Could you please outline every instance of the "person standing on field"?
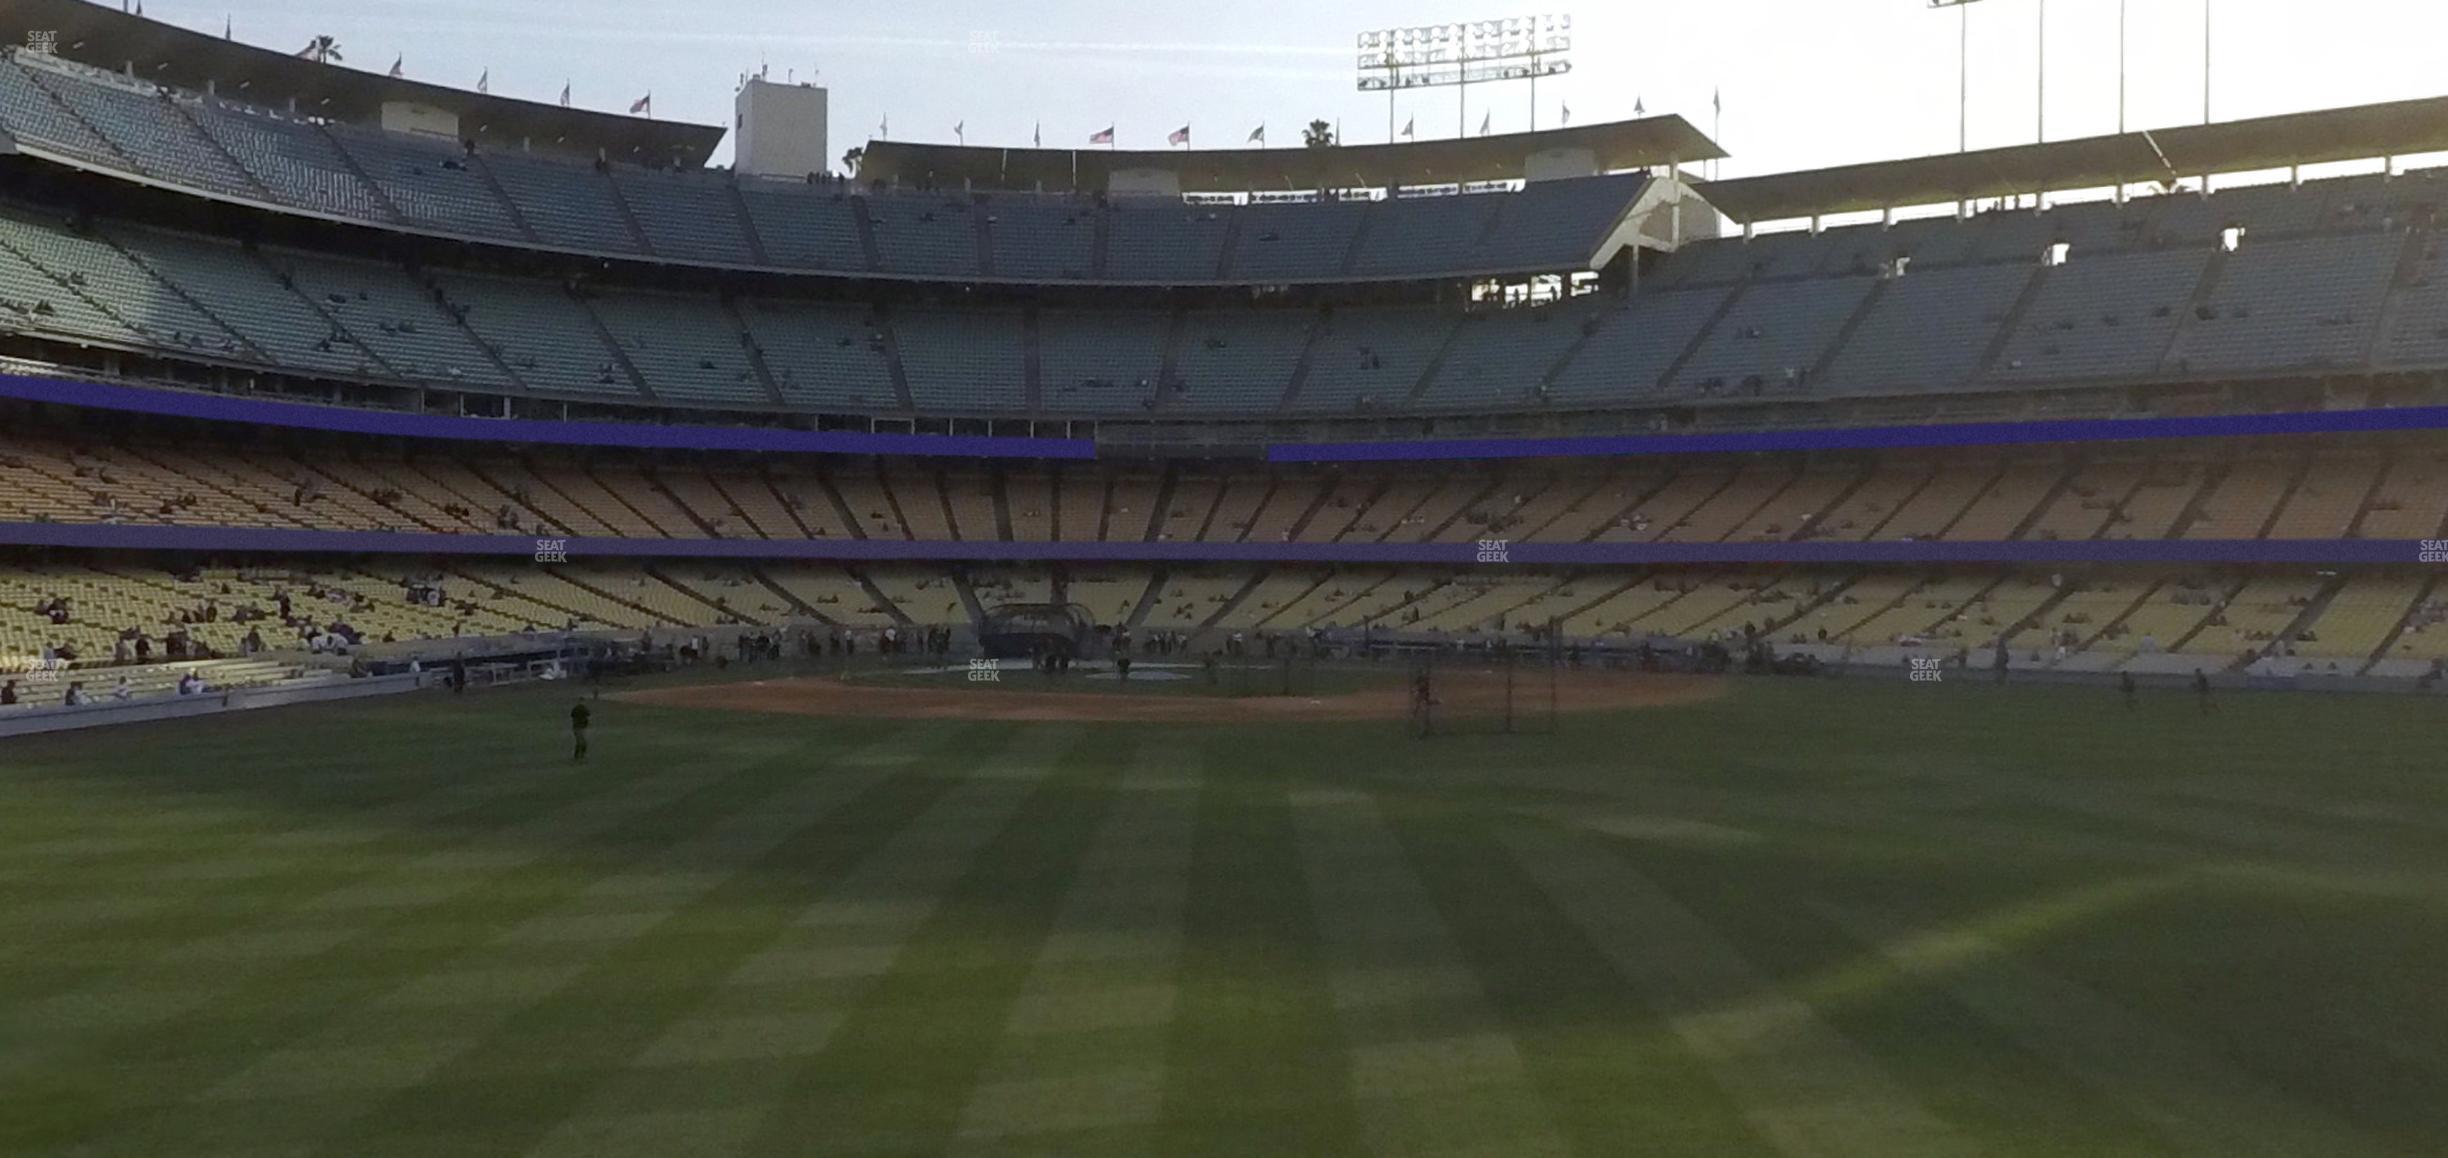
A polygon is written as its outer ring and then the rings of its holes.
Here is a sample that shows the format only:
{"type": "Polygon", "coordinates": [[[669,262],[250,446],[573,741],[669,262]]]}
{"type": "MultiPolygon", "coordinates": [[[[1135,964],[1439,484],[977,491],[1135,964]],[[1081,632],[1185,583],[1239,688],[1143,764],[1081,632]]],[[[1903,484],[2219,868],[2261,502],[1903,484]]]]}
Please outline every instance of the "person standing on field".
{"type": "Polygon", "coordinates": [[[591,711],[584,703],[577,703],[570,711],[571,728],[574,744],[572,762],[584,762],[588,754],[587,731],[590,723],[591,711]]]}

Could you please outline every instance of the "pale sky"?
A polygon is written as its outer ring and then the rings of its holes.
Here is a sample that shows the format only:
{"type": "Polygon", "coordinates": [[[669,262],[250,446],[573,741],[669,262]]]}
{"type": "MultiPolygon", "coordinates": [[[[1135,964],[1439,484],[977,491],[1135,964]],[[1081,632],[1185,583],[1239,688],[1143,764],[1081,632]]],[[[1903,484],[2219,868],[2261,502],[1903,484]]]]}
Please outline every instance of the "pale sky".
{"type": "MultiPolygon", "coordinates": [[[[1566,103],[1577,123],[1630,117],[1637,98],[1651,114],[1678,112],[1709,133],[1711,90],[1722,88],[1725,177],[1949,151],[1956,147],[1958,15],[1917,0],[1559,0],[1551,5],[1489,0],[1263,0],[1166,4],[1092,0],[781,3],[765,0],[148,0],[147,16],[218,33],[227,14],[240,40],[290,51],[318,32],[337,36],[352,67],[381,72],[400,53],[410,77],[468,87],[489,67],[493,93],[552,101],[568,78],[581,106],[616,110],[650,89],[659,117],[728,125],[737,76],[767,63],[774,78],[813,73],[831,91],[831,152],[865,141],[888,115],[894,139],[948,141],[963,120],[970,145],[1026,145],[1039,121],[1048,147],[1084,145],[1089,134],[1114,123],[1123,147],[1154,147],[1186,121],[1198,147],[1236,146],[1262,121],[1277,147],[1298,145],[1298,126],[1315,117],[1339,121],[1354,144],[1386,139],[1386,98],[1355,91],[1354,35],[1363,29],[1562,12],[1574,16],[1573,74],[1538,86],[1539,125],[1552,128],[1566,103]]],[[[2224,119],[2448,93],[2448,4],[2435,0],[2207,0],[2213,9],[2213,116],[2224,119]]],[[[2034,140],[2037,0],[1982,0],[1970,9],[1970,141],[1975,148],[2034,140]]],[[[2115,129],[2118,0],[2047,0],[2047,133],[2052,140],[2115,129]]],[[[2130,13],[2128,123],[2135,129],[2196,122],[2201,118],[2204,0],[2125,0],[2130,13]]],[[[1520,84],[1470,90],[1467,126],[1489,113],[1498,133],[1530,127],[1529,92],[1520,84]]],[[[1416,115],[1421,138],[1457,132],[1456,92],[1443,88],[1399,97],[1397,120],[1416,115]]]]}

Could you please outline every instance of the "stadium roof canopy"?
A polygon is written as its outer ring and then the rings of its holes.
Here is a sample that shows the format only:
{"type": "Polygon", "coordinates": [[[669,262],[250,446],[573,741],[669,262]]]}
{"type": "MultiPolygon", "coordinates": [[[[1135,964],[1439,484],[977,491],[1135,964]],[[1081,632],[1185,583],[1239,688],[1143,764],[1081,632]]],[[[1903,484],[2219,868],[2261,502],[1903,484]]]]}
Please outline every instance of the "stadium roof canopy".
{"type": "Polygon", "coordinates": [[[666,121],[482,94],[303,58],[287,51],[260,48],[137,16],[84,0],[8,0],[0,5],[0,44],[25,45],[30,33],[52,33],[59,57],[167,86],[201,92],[211,88],[223,97],[276,108],[294,100],[299,112],[352,123],[379,124],[385,102],[408,102],[456,114],[465,134],[487,144],[520,145],[592,156],[599,150],[613,159],[702,167],[727,131],[724,126],[666,121]]]}
{"type": "Polygon", "coordinates": [[[1390,144],[1263,148],[1130,150],[973,147],[875,140],[867,143],[858,174],[862,180],[975,188],[1098,192],[1112,188],[1111,175],[1122,170],[1173,174],[1181,190],[1212,191],[1385,187],[1517,179],[1524,177],[1534,154],[1587,152],[1597,173],[1721,158],[1728,154],[1680,116],[1669,115],[1533,132],[1390,144]]]}
{"type": "Polygon", "coordinates": [[[1744,223],[2147,182],[2174,178],[2448,150],[2448,97],[2412,100],[2101,136],[1709,182],[1694,182],[1699,194],[1728,218],[1744,223]]]}

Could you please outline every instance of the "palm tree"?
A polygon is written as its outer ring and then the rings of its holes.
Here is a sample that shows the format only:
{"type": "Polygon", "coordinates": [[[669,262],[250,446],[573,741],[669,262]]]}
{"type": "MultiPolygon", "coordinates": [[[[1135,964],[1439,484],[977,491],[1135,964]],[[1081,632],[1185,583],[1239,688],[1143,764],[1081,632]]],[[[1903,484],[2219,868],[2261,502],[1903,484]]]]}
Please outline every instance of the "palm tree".
{"type": "Polygon", "coordinates": [[[864,146],[851,148],[842,156],[842,162],[847,173],[851,176],[856,177],[864,157],[864,146]]]}
{"type": "Polygon", "coordinates": [[[1321,119],[1312,121],[1303,131],[1304,145],[1309,148],[1324,148],[1333,147],[1337,144],[1333,127],[1328,121],[1321,119]]]}
{"type": "Polygon", "coordinates": [[[319,63],[335,63],[344,59],[336,38],[330,35],[316,35],[310,45],[310,54],[319,63]]]}

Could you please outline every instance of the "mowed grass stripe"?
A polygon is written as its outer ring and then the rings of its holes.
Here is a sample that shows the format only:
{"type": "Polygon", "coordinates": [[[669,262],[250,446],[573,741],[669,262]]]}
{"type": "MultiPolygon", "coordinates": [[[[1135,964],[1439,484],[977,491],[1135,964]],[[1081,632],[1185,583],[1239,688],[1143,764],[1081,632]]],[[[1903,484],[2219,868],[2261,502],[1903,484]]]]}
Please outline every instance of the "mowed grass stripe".
{"type": "MultiPolygon", "coordinates": [[[[558,893],[558,904],[516,924],[497,925],[495,936],[454,963],[463,968],[538,966],[550,970],[545,983],[511,1001],[468,1007],[466,1036],[413,1083],[402,1084],[327,1135],[335,1143],[368,1137],[393,1139],[405,1152],[457,1151],[489,1142],[532,1143],[593,1098],[635,1107],[638,1089],[613,1089],[645,1047],[667,1033],[746,956],[768,942],[807,896],[855,868],[939,804],[955,783],[936,769],[962,766],[981,755],[992,736],[958,723],[949,725],[907,724],[873,744],[853,746],[808,741],[764,768],[745,801],[735,795],[720,812],[698,819],[610,872],[592,874],[558,893]]],[[[667,1072],[655,1080],[677,1087],[667,1072]]]]}
{"type": "Polygon", "coordinates": [[[493,870],[506,870],[659,809],[719,781],[721,761],[710,759],[702,766],[665,767],[649,778],[573,779],[568,772],[497,768],[503,793],[477,793],[473,803],[435,807],[439,793],[378,813],[366,822],[396,826],[377,849],[361,850],[318,871],[313,862],[293,866],[276,878],[252,880],[244,910],[215,909],[154,921],[135,921],[111,931],[89,929],[78,942],[91,957],[71,955],[71,945],[53,945],[49,952],[75,965],[57,975],[64,984],[45,992],[12,986],[12,1008],[0,1012],[0,1022],[28,1035],[43,1022],[59,1018],[64,1028],[126,1028],[177,1015],[255,977],[285,951],[290,961],[315,959],[369,926],[333,910],[333,900],[394,889],[422,904],[439,905],[488,881],[489,873],[463,871],[456,891],[433,886],[473,853],[493,870]],[[101,1009],[129,991],[189,997],[186,1005],[101,1009]],[[466,825],[439,838],[417,825],[454,817],[466,825]],[[97,1009],[128,1025],[80,1023],[78,1013],[97,1009]],[[211,969],[215,961],[255,966],[249,970],[211,969]]]}
{"type": "Polygon", "coordinates": [[[817,1053],[800,1064],[777,1068],[785,1077],[749,1148],[764,1153],[937,1153],[955,1136],[963,1106],[981,1077],[1112,798],[1105,788],[1116,768],[1100,749],[1078,748],[1087,730],[1073,725],[1032,724],[1011,728],[1013,745],[946,803],[940,828],[874,862],[873,872],[834,891],[835,898],[854,906],[884,901],[884,908],[832,908],[811,912],[806,930],[821,944],[850,935],[879,950],[879,969],[817,1053]]]}
{"type": "Polygon", "coordinates": [[[950,1154],[995,1155],[1030,1146],[1068,1155],[1141,1155],[1165,1149],[1154,1122],[1161,1107],[1168,1037],[1179,998],[1178,965],[1184,939],[1183,914],[1203,763],[1201,752],[1176,744],[1142,740],[1110,787],[1113,800],[1072,877],[986,1067],[969,1095],[950,1154]]]}
{"type": "Polygon", "coordinates": [[[1338,1016],[1350,1054],[1353,1091],[1369,1153],[1408,1155],[1459,1154],[1562,1155],[1571,1150],[1532,1080],[1510,1026],[1497,1015],[1423,884],[1386,825],[1374,797],[1335,790],[1295,791],[1292,800],[1310,892],[1332,974],[1338,1016]]]}
{"type": "MultiPolygon", "coordinates": [[[[298,932],[333,931],[346,937],[320,952],[250,968],[214,970],[210,986],[169,990],[175,1021],[123,1035],[135,1057],[101,1059],[80,1070],[53,1069],[49,1077],[84,1072],[89,1112],[115,1107],[110,1134],[142,1148],[182,1139],[289,1137],[344,1119],[381,1088],[413,1080],[417,1057],[437,1062],[466,1025],[435,1009],[387,1007],[379,997],[484,952],[483,941],[504,923],[563,902],[596,876],[566,862],[572,849],[650,850],[707,815],[720,815],[737,804],[722,789],[756,772],[735,747],[722,756],[700,753],[704,766],[647,763],[655,771],[635,778],[604,767],[557,778],[565,793],[587,790],[499,829],[434,846],[395,864],[386,877],[407,889],[401,904],[329,911],[307,902],[289,920],[298,932]],[[332,1087],[334,1096],[298,1098],[281,1086],[332,1087]],[[461,866],[460,854],[499,845],[506,855],[476,857],[473,868],[461,866]],[[415,887],[444,869],[455,879],[437,891],[415,887]],[[263,1096],[231,1086],[257,1070],[263,1096]],[[223,1095],[196,1106],[181,1101],[215,1091],[223,1095]]],[[[342,896],[381,886],[358,881],[324,895],[342,896]]]]}
{"type": "Polygon", "coordinates": [[[2051,1059],[2102,1097],[2149,1123],[2175,1152],[2198,1155],[2347,1155],[2383,1152],[2372,1138],[2290,1096],[2220,1055],[2147,1016],[2036,966],[1973,927],[1918,928],[1870,907],[1822,905],[1819,911],[1880,951],[1897,969],[1951,994],[1966,1010],[2036,1052],[2051,1059]]]}
{"type": "Polygon", "coordinates": [[[1180,994],[1165,1073],[1163,1125],[1178,1154],[1346,1154],[1360,1152],[1362,1141],[1315,918],[1300,865],[1300,848],[1284,784],[1274,778],[1218,775],[1207,777],[1200,795],[1185,914],[1187,934],[1180,974],[1180,994]]]}
{"type": "MultiPolygon", "coordinates": [[[[194,789],[158,802],[164,816],[201,804],[217,816],[210,830],[166,831],[140,838],[96,838],[112,853],[62,858],[23,878],[24,887],[54,901],[14,915],[0,961],[39,961],[41,966],[71,983],[88,950],[100,950],[100,968],[116,964],[109,952],[130,940],[216,935],[253,910],[274,909],[300,888],[326,888],[334,879],[374,871],[387,848],[429,839],[422,826],[470,819],[485,828],[535,802],[550,804],[561,794],[547,777],[518,773],[490,779],[465,766],[426,777],[401,774],[382,783],[399,790],[274,812],[245,798],[246,788],[225,786],[212,798],[198,798],[194,789]],[[349,834],[346,841],[328,838],[335,830],[349,834]]],[[[17,991],[28,987],[16,974],[0,972],[0,984],[17,991]]]]}
{"type": "Polygon", "coordinates": [[[1784,1154],[1795,1156],[1861,1155],[1865,1158],[1906,1158],[1977,1153],[1977,1146],[1931,1112],[1857,1046],[1828,1026],[1804,1003],[1781,989],[1696,915],[1594,840],[1519,827],[1502,834],[1505,845],[1626,980],[1639,989],[1671,1029],[1741,1103],[1745,1117],[1784,1154]]]}
{"type": "MultiPolygon", "coordinates": [[[[1498,839],[1484,816],[1430,802],[1401,802],[1388,812],[1396,837],[1450,930],[1481,991],[1521,1050],[1528,1074],[1575,1152],[1763,1156],[1777,1153],[1707,1066],[1679,1043],[1647,1001],[1626,982],[1614,963],[1498,839]]],[[[1436,1001],[1451,999],[1453,979],[1423,978],[1402,995],[1432,1017],[1436,1001]]]]}
{"type": "Polygon", "coordinates": [[[1988,913],[2022,937],[2046,935],[2069,922],[2111,918],[2162,885],[2153,877],[2107,882],[2059,872],[2053,881],[2025,864],[1957,865],[1942,878],[1919,861],[1852,860],[1776,845],[1709,851],[1646,842],[1614,848],[1659,887],[1699,915],[1765,977],[1808,1007],[1993,1158],[2167,1154],[2148,1122],[2098,1098],[2083,1082],[1990,1024],[1968,1017],[1947,991],[1899,970],[1876,950],[1818,914],[1823,897],[1910,898],[1915,912],[1988,913]]]}

